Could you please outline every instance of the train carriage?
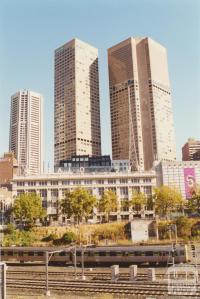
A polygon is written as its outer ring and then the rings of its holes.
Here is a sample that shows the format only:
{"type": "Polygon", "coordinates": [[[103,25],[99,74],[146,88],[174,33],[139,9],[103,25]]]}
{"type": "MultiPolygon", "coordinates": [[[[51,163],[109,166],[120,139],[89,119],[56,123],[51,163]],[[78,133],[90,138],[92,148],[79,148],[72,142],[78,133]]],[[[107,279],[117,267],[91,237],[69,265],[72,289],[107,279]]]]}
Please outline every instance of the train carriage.
{"type": "MultiPolygon", "coordinates": [[[[83,250],[85,264],[121,264],[142,264],[146,263],[153,264],[165,264],[170,263],[174,260],[175,263],[183,263],[187,262],[187,247],[184,245],[176,245],[175,249],[169,245],[150,245],[146,246],[109,246],[87,247],[76,247],[76,259],[77,263],[81,263],[82,255],[83,250]]],[[[51,263],[74,264],[74,259],[75,257],[73,253],[69,248],[65,247],[1,247],[1,260],[7,262],[19,262],[23,263],[28,262],[38,262],[45,263],[45,252],[57,251],[52,256],[50,260],[51,263]]]]}
{"type": "MultiPolygon", "coordinates": [[[[84,251],[84,259],[85,263],[98,263],[96,264],[106,263],[115,264],[113,263],[122,264],[130,264],[132,263],[139,264],[147,263],[152,264],[166,264],[172,262],[173,257],[175,263],[183,263],[187,261],[187,256],[186,247],[181,245],[176,246],[175,251],[172,246],[140,246],[118,247],[107,247],[85,248],[84,251]]],[[[80,247],[77,251],[77,262],[81,262],[81,255],[82,253],[80,247]]]]}
{"type": "Polygon", "coordinates": [[[39,262],[44,263],[45,261],[45,252],[47,251],[49,252],[53,250],[60,251],[53,254],[51,260],[52,262],[63,263],[67,263],[71,262],[71,255],[70,251],[66,251],[66,248],[39,247],[2,247],[1,250],[1,260],[7,262],[19,262],[23,263],[28,262],[39,262]]]}

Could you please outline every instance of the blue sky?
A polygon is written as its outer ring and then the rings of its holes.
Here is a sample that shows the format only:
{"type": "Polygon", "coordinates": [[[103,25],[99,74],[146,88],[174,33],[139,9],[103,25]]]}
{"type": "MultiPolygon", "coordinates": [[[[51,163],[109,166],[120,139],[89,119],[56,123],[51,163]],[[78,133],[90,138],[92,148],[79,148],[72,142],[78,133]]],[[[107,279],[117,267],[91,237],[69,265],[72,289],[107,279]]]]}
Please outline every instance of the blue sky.
{"type": "Polygon", "coordinates": [[[91,44],[99,49],[100,85],[101,107],[102,149],[104,154],[111,154],[111,145],[107,59],[107,48],[131,36],[149,36],[164,45],[168,51],[169,72],[171,84],[178,157],[181,158],[181,147],[188,137],[200,138],[200,0],[194,0],[95,0],[13,0],[1,0],[0,9],[0,129],[0,156],[8,149],[9,130],[10,96],[20,89],[30,89],[44,95],[44,126],[45,162],[53,163],[53,118],[54,98],[53,94],[54,80],[53,62],[55,49],[71,39],[76,37],[91,44]]]}

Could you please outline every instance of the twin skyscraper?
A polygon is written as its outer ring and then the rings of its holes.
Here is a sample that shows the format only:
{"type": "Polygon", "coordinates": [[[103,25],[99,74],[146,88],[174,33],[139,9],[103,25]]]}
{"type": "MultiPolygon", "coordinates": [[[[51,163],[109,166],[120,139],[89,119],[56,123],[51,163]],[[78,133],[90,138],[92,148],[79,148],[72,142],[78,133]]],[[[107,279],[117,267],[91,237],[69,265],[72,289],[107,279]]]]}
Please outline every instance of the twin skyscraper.
{"type": "MultiPolygon", "coordinates": [[[[176,160],[175,138],[172,108],[166,49],[161,45],[149,38],[131,38],[124,41],[108,49],[111,124],[112,142],[112,159],[117,160],[130,160],[133,170],[151,169],[155,160],[176,160]]],[[[74,155],[90,155],[97,156],[101,155],[101,135],[100,112],[98,53],[98,49],[78,39],[74,39],[55,50],[55,78],[54,95],[55,99],[54,114],[54,162],[57,166],[61,160],[70,159],[74,155]]],[[[39,140],[42,135],[42,115],[36,106],[30,103],[30,108],[25,108],[27,101],[22,101],[23,92],[19,92],[12,97],[11,123],[10,132],[10,150],[14,151],[16,157],[20,163],[19,155],[31,150],[26,144],[32,144],[29,126],[33,130],[31,135],[39,140]],[[27,117],[27,121],[20,123],[20,112],[23,107],[23,116],[28,112],[30,116],[35,113],[38,117],[31,119],[27,117]],[[31,124],[23,128],[29,121],[31,124]],[[13,113],[14,109],[19,112],[13,113]]],[[[26,156],[38,160],[42,159],[42,144],[38,143],[38,148],[34,147],[34,155],[26,154],[23,159],[25,165],[26,156]]],[[[28,173],[39,173],[41,169],[38,164],[38,171],[32,171],[27,164],[28,173]]],[[[42,101],[38,94],[38,104],[42,101]]]]}

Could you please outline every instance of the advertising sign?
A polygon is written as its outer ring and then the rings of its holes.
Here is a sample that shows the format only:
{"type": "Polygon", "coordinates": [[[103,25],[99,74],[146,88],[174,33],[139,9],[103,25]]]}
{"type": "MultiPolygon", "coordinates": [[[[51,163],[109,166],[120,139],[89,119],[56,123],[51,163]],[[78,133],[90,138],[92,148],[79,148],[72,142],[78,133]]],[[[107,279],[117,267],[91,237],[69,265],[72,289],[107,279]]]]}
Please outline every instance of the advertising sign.
{"type": "Polygon", "coordinates": [[[195,174],[195,169],[193,168],[184,168],[184,178],[185,190],[186,198],[188,199],[192,197],[191,190],[192,192],[192,190],[195,186],[196,179],[195,174]]]}

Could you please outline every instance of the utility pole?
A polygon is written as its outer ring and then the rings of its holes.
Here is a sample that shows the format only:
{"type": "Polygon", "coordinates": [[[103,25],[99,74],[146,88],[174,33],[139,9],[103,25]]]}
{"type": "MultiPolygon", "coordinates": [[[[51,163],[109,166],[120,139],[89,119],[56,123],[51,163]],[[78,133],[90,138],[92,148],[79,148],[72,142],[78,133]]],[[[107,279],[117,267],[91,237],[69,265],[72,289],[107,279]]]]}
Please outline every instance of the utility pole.
{"type": "Polygon", "coordinates": [[[169,228],[169,232],[170,242],[172,238],[171,229],[171,225],[169,228]]]}
{"type": "MultiPolygon", "coordinates": [[[[63,252],[67,251],[62,249],[61,250],[49,251],[45,251],[45,264],[46,280],[46,290],[45,292],[46,296],[50,296],[49,284],[48,279],[48,264],[50,260],[54,253],[59,253],[65,251],[63,252]]],[[[69,250],[70,250],[70,248],[66,248],[69,250]]]]}
{"type": "Polygon", "coordinates": [[[177,245],[177,226],[178,225],[174,224],[175,236],[175,242],[177,245]]]}
{"type": "Polygon", "coordinates": [[[49,257],[49,253],[47,250],[45,253],[45,257],[46,271],[46,296],[50,296],[50,293],[48,283],[48,267],[49,257]]]}
{"type": "Polygon", "coordinates": [[[81,249],[81,258],[82,272],[82,280],[85,280],[84,269],[84,248],[82,244],[81,249]]]}
{"type": "Polygon", "coordinates": [[[175,265],[175,261],[176,249],[176,244],[172,244],[172,261],[173,267],[175,265]]]}
{"type": "Polygon", "coordinates": [[[75,244],[74,251],[74,261],[75,275],[75,279],[77,279],[77,263],[76,250],[76,246],[75,244]]]}

